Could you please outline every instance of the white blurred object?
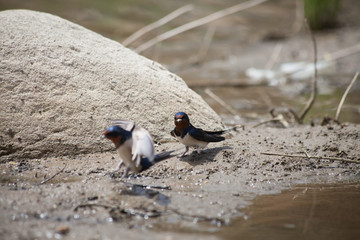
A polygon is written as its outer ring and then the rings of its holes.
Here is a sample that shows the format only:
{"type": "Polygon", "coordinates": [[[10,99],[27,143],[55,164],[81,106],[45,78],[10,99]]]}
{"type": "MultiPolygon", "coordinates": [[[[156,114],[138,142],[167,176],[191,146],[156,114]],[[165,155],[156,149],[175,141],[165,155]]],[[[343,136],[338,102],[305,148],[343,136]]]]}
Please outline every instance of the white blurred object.
{"type": "MultiPolygon", "coordinates": [[[[281,64],[279,70],[271,70],[265,69],[249,68],[245,71],[245,75],[252,80],[258,83],[267,82],[268,85],[273,86],[282,84],[286,83],[286,79],[298,81],[299,80],[303,80],[311,78],[314,74],[314,63],[302,62],[290,62],[281,64]]],[[[316,66],[318,75],[334,73],[336,68],[334,61],[319,61],[316,66]]]]}
{"type": "Polygon", "coordinates": [[[286,78],[279,72],[273,70],[269,70],[253,68],[249,68],[245,71],[245,75],[256,83],[261,83],[265,81],[267,82],[267,84],[272,86],[276,85],[283,84],[286,82],[286,78]]]}
{"type": "MultiPolygon", "coordinates": [[[[280,73],[281,71],[284,75],[288,75],[288,77],[292,80],[302,80],[311,78],[314,74],[314,63],[300,62],[293,62],[291,63],[285,63],[281,64],[280,69],[280,73]]],[[[319,61],[316,65],[318,75],[334,73],[336,68],[335,63],[336,62],[330,61],[319,61]]]]}

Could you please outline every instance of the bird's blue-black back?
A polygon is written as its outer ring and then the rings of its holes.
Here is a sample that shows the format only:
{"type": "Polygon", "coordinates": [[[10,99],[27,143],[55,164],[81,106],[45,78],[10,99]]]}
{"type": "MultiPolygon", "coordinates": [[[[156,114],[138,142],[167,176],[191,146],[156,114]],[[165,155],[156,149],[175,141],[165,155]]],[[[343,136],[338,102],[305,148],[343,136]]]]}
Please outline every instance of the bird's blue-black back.
{"type": "Polygon", "coordinates": [[[200,141],[209,142],[219,142],[225,140],[225,137],[219,136],[224,132],[220,131],[215,132],[205,131],[199,128],[196,128],[191,125],[185,130],[192,136],[192,137],[200,141]]]}

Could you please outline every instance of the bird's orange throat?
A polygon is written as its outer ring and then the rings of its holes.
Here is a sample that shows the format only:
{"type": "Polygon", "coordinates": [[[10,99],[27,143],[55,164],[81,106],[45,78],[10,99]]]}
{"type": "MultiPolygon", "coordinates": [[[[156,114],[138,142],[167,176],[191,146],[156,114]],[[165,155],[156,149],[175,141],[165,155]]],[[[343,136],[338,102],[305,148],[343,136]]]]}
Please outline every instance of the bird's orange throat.
{"type": "Polygon", "coordinates": [[[185,128],[189,126],[189,122],[187,121],[181,120],[183,121],[176,121],[175,119],[174,124],[175,122],[175,128],[178,132],[182,132],[185,128]]]}
{"type": "Polygon", "coordinates": [[[117,148],[121,145],[120,144],[122,136],[118,136],[116,137],[106,137],[109,139],[113,142],[116,148],[117,148]]]}

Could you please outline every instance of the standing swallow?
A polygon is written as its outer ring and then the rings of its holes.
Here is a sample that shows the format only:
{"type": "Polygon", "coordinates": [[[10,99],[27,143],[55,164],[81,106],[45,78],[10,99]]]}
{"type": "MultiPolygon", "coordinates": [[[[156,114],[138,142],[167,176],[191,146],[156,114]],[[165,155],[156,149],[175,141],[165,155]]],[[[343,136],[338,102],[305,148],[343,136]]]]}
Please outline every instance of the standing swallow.
{"type": "Polygon", "coordinates": [[[130,170],[133,172],[138,173],[143,171],[151,167],[155,163],[165,159],[169,157],[171,152],[165,152],[155,155],[154,154],[155,150],[153,141],[151,136],[147,130],[143,128],[135,126],[135,123],[130,121],[117,120],[113,122],[115,125],[110,127],[104,132],[104,136],[109,139],[113,142],[120,156],[121,160],[116,169],[117,172],[124,164],[126,167],[123,177],[127,177],[130,170]]]}
{"type": "Polygon", "coordinates": [[[199,128],[195,128],[190,122],[189,118],[187,114],[183,112],[176,113],[174,118],[175,128],[171,131],[171,135],[175,137],[182,143],[186,146],[185,152],[181,156],[181,157],[185,155],[188,151],[190,147],[196,147],[199,154],[201,149],[206,147],[209,142],[219,142],[225,140],[221,135],[229,131],[230,130],[212,131],[205,131],[199,128]]]}

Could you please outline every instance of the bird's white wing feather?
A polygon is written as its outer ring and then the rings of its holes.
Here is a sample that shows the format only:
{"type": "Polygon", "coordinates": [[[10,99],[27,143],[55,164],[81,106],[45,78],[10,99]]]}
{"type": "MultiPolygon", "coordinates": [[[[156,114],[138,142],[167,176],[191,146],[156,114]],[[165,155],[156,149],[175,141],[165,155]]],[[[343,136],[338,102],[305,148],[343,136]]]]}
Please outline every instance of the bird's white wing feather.
{"type": "Polygon", "coordinates": [[[152,138],[148,131],[143,128],[136,128],[133,132],[133,141],[132,152],[133,160],[136,161],[136,166],[140,165],[141,158],[142,156],[146,157],[151,161],[155,160],[154,159],[154,151],[155,153],[154,144],[152,138]]]}
{"type": "Polygon", "coordinates": [[[119,120],[111,120],[111,123],[114,125],[116,125],[128,131],[130,131],[134,128],[135,124],[135,123],[131,121],[123,120],[117,119],[119,120]]]}

